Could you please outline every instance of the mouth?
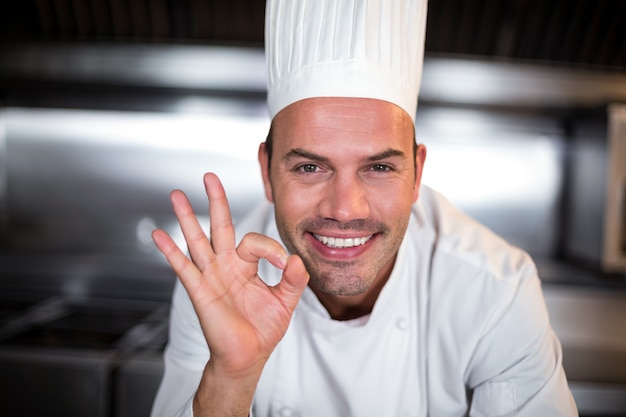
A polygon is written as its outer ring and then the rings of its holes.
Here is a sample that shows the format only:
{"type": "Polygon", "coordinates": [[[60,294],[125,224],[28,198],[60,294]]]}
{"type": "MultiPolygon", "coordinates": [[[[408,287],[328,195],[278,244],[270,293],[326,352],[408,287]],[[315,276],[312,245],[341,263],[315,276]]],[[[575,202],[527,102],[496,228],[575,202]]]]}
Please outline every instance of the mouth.
{"type": "Polygon", "coordinates": [[[371,239],[373,235],[362,237],[355,237],[343,238],[326,236],[315,234],[312,235],[320,242],[330,248],[350,248],[359,246],[363,245],[371,239]]]}

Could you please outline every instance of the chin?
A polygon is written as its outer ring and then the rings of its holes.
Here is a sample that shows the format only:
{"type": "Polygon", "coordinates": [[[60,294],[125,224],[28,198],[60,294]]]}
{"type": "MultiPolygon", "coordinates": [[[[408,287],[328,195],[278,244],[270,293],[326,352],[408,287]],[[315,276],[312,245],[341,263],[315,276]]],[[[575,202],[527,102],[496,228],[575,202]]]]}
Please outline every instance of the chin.
{"type": "Polygon", "coordinates": [[[351,278],[333,276],[332,278],[326,277],[321,278],[312,276],[309,285],[316,290],[334,296],[355,296],[363,294],[370,288],[371,284],[366,282],[361,278],[349,277],[351,278]]]}

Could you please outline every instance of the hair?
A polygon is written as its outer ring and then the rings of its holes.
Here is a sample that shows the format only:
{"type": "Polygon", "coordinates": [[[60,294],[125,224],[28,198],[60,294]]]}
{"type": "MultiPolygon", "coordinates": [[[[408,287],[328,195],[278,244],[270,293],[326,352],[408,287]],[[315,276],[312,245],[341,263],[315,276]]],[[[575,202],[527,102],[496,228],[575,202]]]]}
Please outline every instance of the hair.
{"type": "Polygon", "coordinates": [[[271,160],[273,152],[273,133],[272,135],[273,129],[273,121],[269,129],[266,139],[265,144],[265,149],[267,153],[268,157],[268,164],[271,163],[271,160]]]}

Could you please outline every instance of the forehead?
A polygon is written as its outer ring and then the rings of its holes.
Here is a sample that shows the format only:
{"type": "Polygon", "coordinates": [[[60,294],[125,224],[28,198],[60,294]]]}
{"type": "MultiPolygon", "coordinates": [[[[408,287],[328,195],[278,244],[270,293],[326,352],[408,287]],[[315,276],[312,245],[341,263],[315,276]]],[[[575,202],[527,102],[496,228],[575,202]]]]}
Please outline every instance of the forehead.
{"type": "Polygon", "coordinates": [[[319,98],[307,99],[291,104],[276,115],[273,122],[273,133],[274,147],[286,149],[294,147],[320,148],[319,147],[340,149],[348,147],[371,148],[382,148],[413,146],[413,126],[411,118],[399,107],[389,102],[374,99],[356,98],[319,98]]]}

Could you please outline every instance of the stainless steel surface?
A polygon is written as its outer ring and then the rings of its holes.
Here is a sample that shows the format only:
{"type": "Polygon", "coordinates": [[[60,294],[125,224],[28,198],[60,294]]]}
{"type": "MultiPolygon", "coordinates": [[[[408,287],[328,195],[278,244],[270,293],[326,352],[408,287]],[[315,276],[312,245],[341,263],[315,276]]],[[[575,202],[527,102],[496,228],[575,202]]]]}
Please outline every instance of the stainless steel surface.
{"type": "MultiPolygon", "coordinates": [[[[29,305],[16,306],[19,310],[14,311],[12,316],[5,319],[0,330],[0,341],[3,349],[9,349],[41,347],[50,350],[93,350],[108,351],[125,354],[155,344],[157,349],[161,349],[167,333],[168,303],[163,302],[87,297],[59,296],[52,296],[29,305]]],[[[6,293],[1,301],[6,305],[6,301],[11,301],[6,293]]]]}
{"type": "Polygon", "coordinates": [[[0,350],[0,367],[3,371],[0,380],[0,405],[3,415],[28,416],[56,416],[81,417],[85,416],[104,417],[110,416],[111,398],[111,370],[112,359],[108,353],[79,351],[68,354],[37,350],[31,351],[23,348],[18,350],[0,350]]]}
{"type": "Polygon", "coordinates": [[[207,206],[202,181],[203,173],[210,170],[221,174],[231,202],[235,219],[262,197],[262,189],[256,159],[257,147],[267,133],[268,123],[265,117],[230,113],[226,102],[219,113],[207,114],[149,113],[77,110],[12,108],[5,109],[7,170],[6,219],[10,233],[3,235],[2,240],[8,251],[94,254],[101,253],[123,256],[149,257],[159,260],[149,235],[155,226],[162,227],[179,236],[168,197],[172,189],[181,188],[188,192],[199,213],[206,216],[207,206]]]}
{"type": "Polygon", "coordinates": [[[565,194],[565,222],[566,220],[564,247],[568,257],[579,262],[587,262],[592,263],[598,267],[601,258],[604,217],[604,202],[606,198],[606,164],[608,159],[607,134],[607,125],[603,116],[577,119],[570,143],[570,152],[569,181],[565,194]]]}
{"type": "Polygon", "coordinates": [[[565,201],[564,210],[565,227],[563,231],[565,255],[573,261],[589,265],[607,272],[622,273],[626,272],[626,244],[624,238],[626,227],[626,212],[624,208],[624,200],[626,181],[626,120],[623,106],[614,105],[605,107],[605,111],[593,113],[577,119],[571,125],[571,138],[568,144],[569,162],[567,169],[568,182],[564,190],[565,201]]]}
{"type": "Polygon", "coordinates": [[[544,285],[544,293],[552,325],[563,346],[564,358],[563,363],[581,415],[620,416],[626,415],[626,333],[625,329],[626,317],[626,289],[616,290],[575,286],[553,285],[544,285]]]}
{"type": "MultiPolygon", "coordinates": [[[[57,44],[0,44],[0,79],[44,82],[69,83],[79,85],[102,84],[112,86],[122,86],[185,89],[191,94],[200,91],[219,91],[253,93],[265,93],[266,72],[263,48],[149,44],[79,44],[75,43],[57,44]]],[[[622,72],[610,72],[586,69],[541,66],[536,64],[505,62],[476,58],[441,56],[426,56],[420,94],[420,102],[546,108],[560,108],[590,107],[613,102],[626,102],[626,74],[622,72]]],[[[10,84],[3,88],[10,89],[14,87],[10,84]]]]}
{"type": "Polygon", "coordinates": [[[626,317],[626,291],[612,291],[606,289],[547,285],[543,288],[552,324],[564,347],[565,355],[564,361],[568,375],[572,380],[593,382],[626,383],[626,333],[625,329],[626,317]]]}
{"type": "Polygon", "coordinates": [[[179,45],[85,44],[60,44],[56,45],[34,44],[5,44],[0,46],[3,58],[0,62],[0,77],[74,83],[102,83],[112,85],[125,85],[251,92],[264,92],[266,87],[264,48],[179,45]]]}
{"type": "MultiPolygon", "coordinates": [[[[441,0],[428,3],[428,19],[425,53],[445,53],[466,56],[481,56],[491,60],[533,61],[553,65],[576,67],[582,66],[618,70],[626,68],[626,53],[622,28],[626,19],[626,8],[621,0],[578,0],[574,1],[544,0],[507,1],[497,0],[441,0]]],[[[240,43],[262,45],[265,2],[256,0],[198,0],[188,1],[74,0],[46,2],[7,2],[0,17],[0,41],[33,40],[46,43],[56,43],[60,41],[87,42],[96,46],[103,42],[193,44],[240,43]]]]}
{"type": "Polygon", "coordinates": [[[568,69],[519,63],[491,61],[487,62],[476,59],[457,59],[430,57],[425,60],[419,101],[469,104],[475,105],[516,106],[540,109],[545,108],[562,108],[591,107],[612,102],[626,102],[626,75],[622,72],[607,73],[568,68],[568,69]]]}
{"type": "Polygon", "coordinates": [[[575,399],[581,417],[589,416],[590,417],[607,417],[609,416],[622,417],[626,416],[626,384],[583,383],[579,382],[570,382],[570,388],[575,399]]]}
{"type": "Polygon", "coordinates": [[[0,108],[0,235],[5,235],[7,232],[6,228],[7,224],[7,185],[8,181],[7,176],[8,172],[7,163],[6,139],[7,135],[6,128],[6,118],[4,110],[0,108]]]}
{"type": "Polygon", "coordinates": [[[626,271],[626,105],[612,105],[609,109],[609,136],[608,140],[609,154],[607,162],[607,195],[604,214],[604,235],[602,261],[602,265],[605,270],[626,271]]]}
{"type": "Polygon", "coordinates": [[[167,336],[168,303],[133,300],[54,296],[38,299],[29,293],[16,302],[20,298],[3,293],[0,299],[4,314],[0,326],[0,410],[11,415],[89,416],[122,416],[125,409],[136,410],[143,405],[144,411],[135,415],[149,415],[148,399],[154,395],[162,372],[162,365],[155,359],[151,367],[137,367],[138,357],[160,358],[167,336]],[[133,385],[142,382],[141,386],[133,385]]]}
{"type": "Polygon", "coordinates": [[[493,110],[424,106],[417,111],[416,132],[417,141],[426,144],[428,152],[422,181],[441,192],[455,204],[514,244],[524,248],[535,256],[552,257],[557,253],[559,233],[559,193],[564,183],[564,132],[558,121],[545,115],[510,112],[493,110]]]}
{"type": "Polygon", "coordinates": [[[138,354],[132,357],[121,366],[116,374],[116,379],[115,384],[116,390],[115,417],[148,417],[164,370],[162,355],[153,353],[138,354]]]}

